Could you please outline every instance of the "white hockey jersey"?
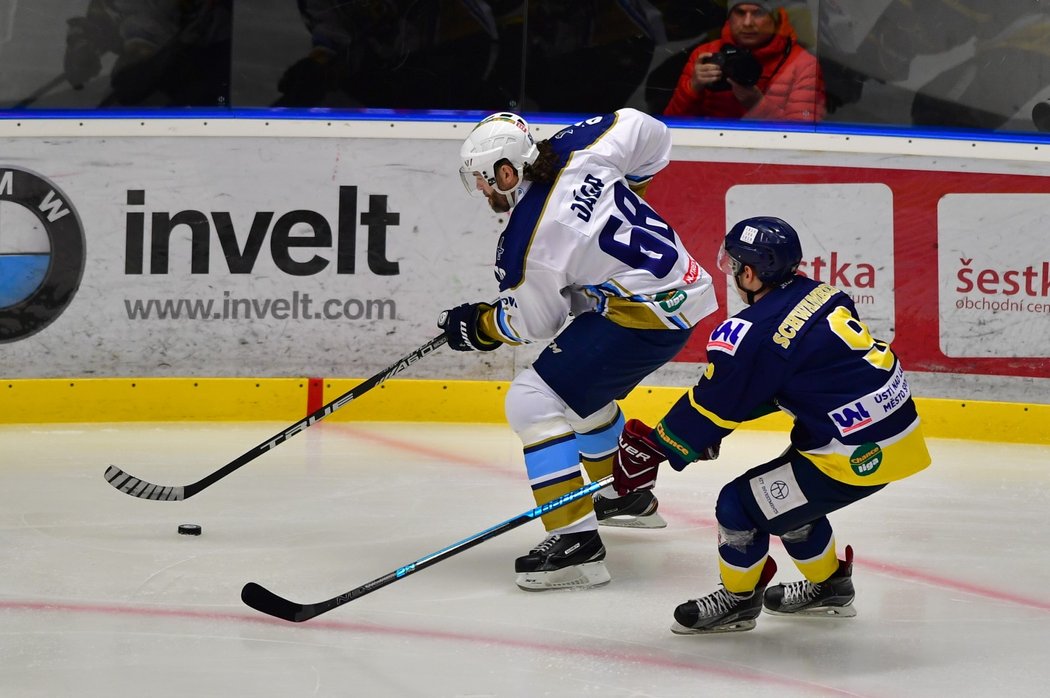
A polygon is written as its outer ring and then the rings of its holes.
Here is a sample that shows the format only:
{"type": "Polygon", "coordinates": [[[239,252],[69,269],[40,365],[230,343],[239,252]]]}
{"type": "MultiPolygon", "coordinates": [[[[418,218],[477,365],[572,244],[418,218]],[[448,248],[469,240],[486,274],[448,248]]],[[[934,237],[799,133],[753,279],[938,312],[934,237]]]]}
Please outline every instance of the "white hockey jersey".
{"type": "Polygon", "coordinates": [[[663,123],[635,109],[626,108],[569,126],[549,139],[563,165],[554,183],[523,182],[523,192],[498,243],[495,270],[500,286],[500,300],[492,316],[482,323],[485,333],[513,345],[554,338],[569,316],[589,311],[599,312],[621,326],[646,329],[682,329],[691,327],[717,307],[710,275],[693,259],[672,227],[630,187],[645,182],[669,163],[671,134],[663,123]]]}

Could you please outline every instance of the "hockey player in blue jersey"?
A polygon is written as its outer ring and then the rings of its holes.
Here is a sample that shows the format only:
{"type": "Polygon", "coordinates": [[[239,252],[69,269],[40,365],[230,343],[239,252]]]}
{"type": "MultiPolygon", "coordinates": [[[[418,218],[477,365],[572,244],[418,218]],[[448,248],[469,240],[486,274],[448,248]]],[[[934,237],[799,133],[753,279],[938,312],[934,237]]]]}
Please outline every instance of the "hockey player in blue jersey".
{"type": "MultiPolygon", "coordinates": [[[[641,196],[650,179],[670,162],[671,138],[667,126],[638,110],[624,109],[571,125],[546,140],[535,142],[524,119],[513,113],[495,113],[479,123],[461,147],[461,176],[468,192],[485,197],[494,211],[512,213],[497,245],[495,270],[500,292],[497,304],[467,303],[443,312],[439,320],[452,349],[488,351],[504,346],[554,339],[531,365],[515,377],[506,397],[507,420],[523,442],[526,471],[537,503],[545,503],[584,485],[584,469],[592,482],[610,474],[624,418],[616,402],[679,352],[697,323],[717,308],[710,275],[693,259],[674,230],[641,196]]],[[[592,500],[582,499],[542,517],[549,536],[515,563],[517,586],[527,590],[594,587],[610,581],[597,523],[653,528],[666,525],[657,512],[657,500],[648,490],[621,497],[609,486],[592,500]]]]}
{"type": "Polygon", "coordinates": [[[636,419],[626,423],[614,464],[614,486],[624,495],[654,486],[659,464],[666,460],[676,471],[695,461],[717,458],[721,440],[745,421],[780,408],[794,419],[789,448],[779,457],[745,472],[721,489],[716,505],[719,564],[722,588],[702,598],[687,601],[675,609],[672,631],[681,635],[750,630],[763,607],[771,614],[853,617],[852,549],[846,545],[844,561],[839,559],[828,515],[928,466],[930,459],[904,371],[887,344],[872,337],[846,293],[795,273],[803,255],[796,231],[787,222],[770,216],[741,220],[727,234],[717,260],[748,307],[723,322],[710,336],[706,373],[652,429],[636,419]],[[768,587],[777,567],[768,554],[770,535],[777,535],[805,579],[768,587]]]}

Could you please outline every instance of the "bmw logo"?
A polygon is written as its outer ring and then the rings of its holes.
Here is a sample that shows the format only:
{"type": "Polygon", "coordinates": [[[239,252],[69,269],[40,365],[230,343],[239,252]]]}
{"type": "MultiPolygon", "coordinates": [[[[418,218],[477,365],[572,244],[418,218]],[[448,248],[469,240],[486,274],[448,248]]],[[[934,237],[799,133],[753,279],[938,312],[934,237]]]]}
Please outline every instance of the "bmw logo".
{"type": "Polygon", "coordinates": [[[64,311],[79,287],[85,263],[85,238],[79,216],[63,192],[44,177],[22,169],[0,166],[0,343],[17,341],[44,329],[64,311]]]}

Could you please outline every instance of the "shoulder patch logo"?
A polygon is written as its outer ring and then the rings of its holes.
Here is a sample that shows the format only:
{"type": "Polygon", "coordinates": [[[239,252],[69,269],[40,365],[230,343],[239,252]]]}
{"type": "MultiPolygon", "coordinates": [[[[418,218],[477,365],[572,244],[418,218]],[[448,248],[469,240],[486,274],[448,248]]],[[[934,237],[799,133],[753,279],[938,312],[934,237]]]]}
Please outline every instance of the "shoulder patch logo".
{"type": "Polygon", "coordinates": [[[749,321],[738,318],[729,318],[720,324],[712,333],[707,345],[708,351],[715,350],[721,351],[734,356],[738,347],[753,324],[749,321]]]}

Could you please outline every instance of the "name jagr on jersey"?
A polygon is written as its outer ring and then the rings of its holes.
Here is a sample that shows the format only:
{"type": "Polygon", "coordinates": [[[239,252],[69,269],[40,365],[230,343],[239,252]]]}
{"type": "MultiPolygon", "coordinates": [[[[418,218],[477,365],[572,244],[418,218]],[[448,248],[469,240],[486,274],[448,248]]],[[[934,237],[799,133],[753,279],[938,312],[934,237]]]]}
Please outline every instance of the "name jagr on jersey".
{"type": "Polygon", "coordinates": [[[587,173],[584,177],[584,182],[579,188],[572,191],[573,201],[569,208],[576,212],[577,217],[586,222],[590,222],[596,202],[603,192],[605,184],[600,178],[587,173]]]}

